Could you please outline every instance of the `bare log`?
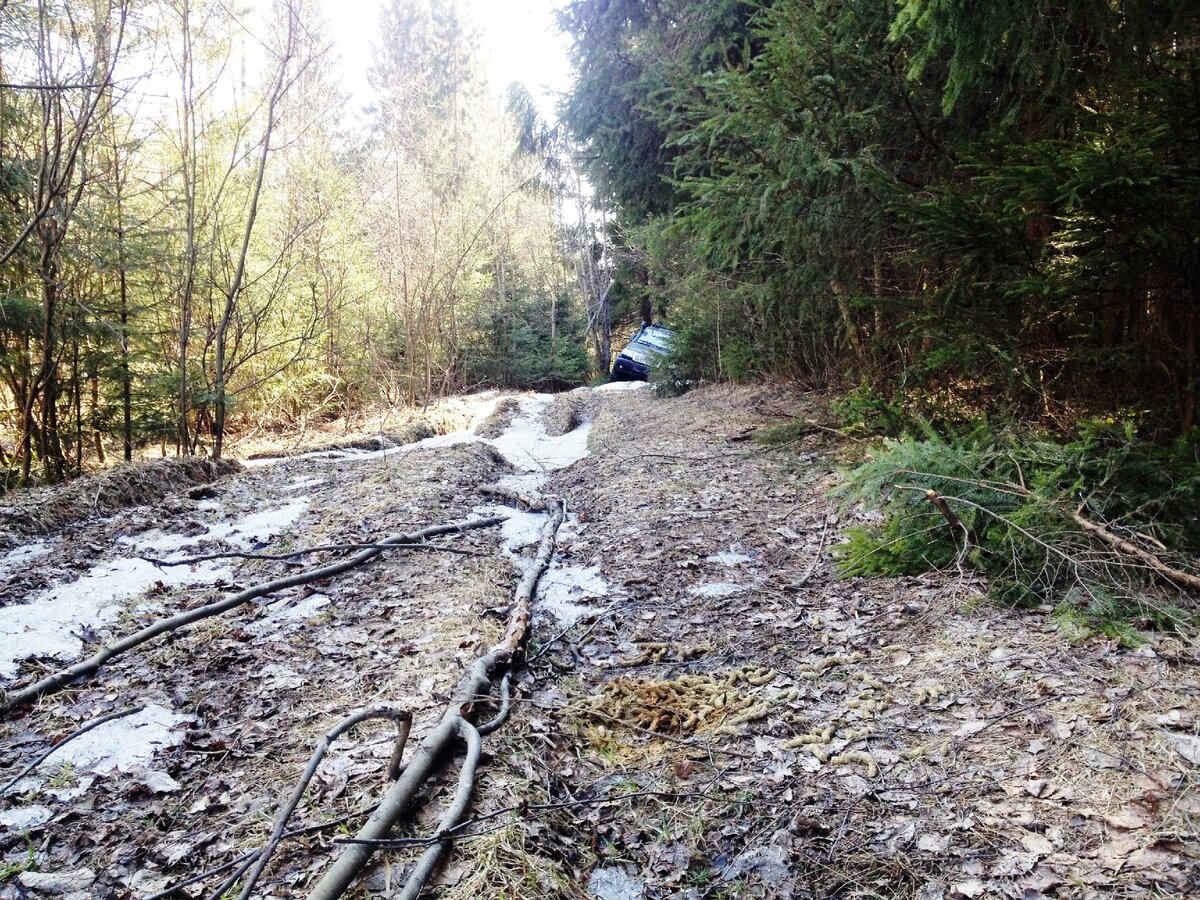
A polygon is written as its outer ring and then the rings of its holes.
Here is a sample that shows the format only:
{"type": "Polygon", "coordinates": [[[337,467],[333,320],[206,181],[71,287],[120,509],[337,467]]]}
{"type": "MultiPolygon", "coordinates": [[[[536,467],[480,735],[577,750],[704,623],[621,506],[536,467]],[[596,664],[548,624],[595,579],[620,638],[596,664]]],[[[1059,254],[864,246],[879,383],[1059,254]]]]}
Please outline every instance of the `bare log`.
{"type": "MultiPolygon", "coordinates": [[[[382,549],[370,547],[342,560],[314,569],[278,578],[247,589],[215,602],[159,620],[139,631],[104,646],[89,658],[43,678],[27,687],[0,694],[0,715],[17,706],[56,691],[77,680],[94,674],[110,660],[153,639],[175,631],[194,622],[230,611],[260,597],[334,576],[364,564],[382,553],[382,549]]],[[[414,544],[435,536],[497,525],[504,521],[504,517],[490,517],[459,523],[448,523],[384,539],[381,544],[414,544]]]]}
{"type": "Polygon", "coordinates": [[[547,505],[545,500],[519,491],[514,489],[497,485],[486,485],[479,488],[480,493],[486,496],[492,496],[511,501],[525,507],[531,511],[539,512],[547,510],[547,505]]]}

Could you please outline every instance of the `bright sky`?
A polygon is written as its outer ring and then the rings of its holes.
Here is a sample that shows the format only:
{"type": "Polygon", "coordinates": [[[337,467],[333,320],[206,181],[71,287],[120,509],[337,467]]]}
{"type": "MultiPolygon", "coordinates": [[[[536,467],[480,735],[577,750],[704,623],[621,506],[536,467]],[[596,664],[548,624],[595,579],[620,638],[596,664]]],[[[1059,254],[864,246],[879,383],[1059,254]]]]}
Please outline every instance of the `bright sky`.
{"type": "MultiPolygon", "coordinates": [[[[483,52],[492,89],[500,93],[513,81],[521,81],[538,101],[544,116],[553,116],[556,97],[570,86],[570,75],[566,38],[558,32],[554,12],[561,0],[464,0],[464,6],[479,27],[483,52]]],[[[335,51],[341,58],[340,65],[345,74],[342,88],[353,97],[353,106],[365,106],[370,98],[366,72],[371,60],[371,42],[377,40],[381,0],[322,0],[331,28],[335,51]]]]}

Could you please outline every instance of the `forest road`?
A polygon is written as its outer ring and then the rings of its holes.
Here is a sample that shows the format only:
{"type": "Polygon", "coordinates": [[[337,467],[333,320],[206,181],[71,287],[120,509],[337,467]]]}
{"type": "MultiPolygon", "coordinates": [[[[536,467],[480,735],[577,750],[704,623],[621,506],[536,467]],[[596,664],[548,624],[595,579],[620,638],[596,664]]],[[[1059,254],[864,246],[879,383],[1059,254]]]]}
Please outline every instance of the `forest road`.
{"type": "MultiPolygon", "coordinates": [[[[820,415],[819,399],[769,387],[706,387],[674,399],[626,386],[549,396],[479,397],[457,431],[394,447],[323,449],[256,464],[195,491],[34,532],[8,532],[0,554],[0,683],[12,691],[153,620],[336,557],[333,551],[286,559],[224,557],[165,567],[162,561],[223,553],[282,554],[319,545],[362,544],[436,524],[499,515],[504,524],[436,539],[427,550],[390,551],[350,571],[251,601],[121,655],[93,676],[10,712],[0,725],[0,783],[90,722],[124,712],[62,745],[0,797],[0,900],[33,895],[147,898],[259,847],[322,734],[353,711],[385,703],[412,711],[414,740],[433,729],[462,673],[502,636],[507,598],[537,547],[546,516],[482,489],[566,501],[553,559],[536,596],[529,660],[514,684],[514,714],[486,740],[469,819],[429,895],[468,897],[708,898],[713,897],[1050,897],[1184,895],[1197,890],[1198,692],[1193,651],[1162,635],[1131,651],[1102,638],[1073,639],[1046,610],[1012,611],[989,605],[969,571],[890,579],[839,578],[834,557],[845,530],[875,522],[872,510],[836,508],[837,458],[857,450],[819,426],[775,446],[748,439],[769,426],[820,415]]],[[[341,851],[339,822],[352,831],[382,792],[396,729],[373,720],[336,740],[290,826],[311,829],[282,843],[257,890],[302,898],[341,851]]],[[[396,896],[421,846],[379,851],[354,896],[396,896]]],[[[427,836],[454,790],[452,774],[436,781],[403,836],[427,836]]],[[[179,896],[204,896],[222,880],[216,874],[179,896]]]]}

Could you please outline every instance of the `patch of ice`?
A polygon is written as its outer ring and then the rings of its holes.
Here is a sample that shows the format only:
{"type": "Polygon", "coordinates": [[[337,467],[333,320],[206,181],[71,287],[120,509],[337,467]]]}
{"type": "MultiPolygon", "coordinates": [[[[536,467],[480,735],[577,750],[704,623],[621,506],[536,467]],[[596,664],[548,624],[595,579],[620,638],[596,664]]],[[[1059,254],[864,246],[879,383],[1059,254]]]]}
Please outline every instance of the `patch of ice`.
{"type": "Polygon", "coordinates": [[[20,660],[40,656],[64,659],[76,658],[82,648],[82,640],[76,632],[83,627],[107,624],[117,618],[123,605],[157,583],[170,587],[207,583],[231,575],[228,569],[211,565],[185,566],[162,568],[139,558],[127,558],[105,562],[93,567],[88,574],[75,581],[36,595],[30,603],[0,608],[0,676],[11,679],[17,672],[20,660]]]}
{"type": "Polygon", "coordinates": [[[322,477],[298,477],[282,487],[282,491],[290,493],[300,490],[321,485],[326,483],[326,479],[322,477]]]}
{"type": "Polygon", "coordinates": [[[641,900],[645,895],[645,882],[643,878],[629,874],[623,869],[616,867],[594,869],[588,881],[588,892],[598,900],[641,900]]]}
{"type": "Polygon", "coordinates": [[[180,725],[195,721],[195,716],[176,713],[160,705],[151,705],[140,712],[105,723],[57,749],[40,764],[39,769],[69,763],[78,771],[103,775],[118,771],[127,772],[146,767],[161,749],[179,744],[184,736],[180,725]]]}
{"type": "Polygon", "coordinates": [[[552,471],[568,467],[588,455],[587,439],[591,429],[590,423],[581,425],[563,436],[549,436],[541,420],[541,413],[553,397],[546,394],[538,394],[520,401],[519,413],[501,436],[488,442],[513,466],[523,471],[552,471]]]}
{"type": "Polygon", "coordinates": [[[743,593],[748,590],[748,586],[722,582],[716,582],[692,587],[688,589],[688,593],[694,596],[713,598],[723,598],[743,593]]]}
{"type": "Polygon", "coordinates": [[[714,554],[707,557],[705,561],[714,562],[726,567],[734,567],[751,561],[755,558],[754,555],[740,552],[735,548],[730,548],[729,550],[714,554]]]}
{"type": "Polygon", "coordinates": [[[49,553],[53,545],[41,542],[38,542],[15,548],[0,557],[0,577],[5,577],[28,563],[49,553]]]}
{"type": "Polygon", "coordinates": [[[570,625],[595,611],[593,607],[580,602],[606,596],[609,592],[609,585],[600,575],[599,566],[553,566],[541,578],[534,608],[536,617],[543,612],[549,613],[563,625],[570,625]]]}
{"type": "Polygon", "coordinates": [[[0,811],[0,825],[16,831],[21,831],[42,825],[49,821],[54,814],[48,807],[36,805],[12,809],[0,811]]]}

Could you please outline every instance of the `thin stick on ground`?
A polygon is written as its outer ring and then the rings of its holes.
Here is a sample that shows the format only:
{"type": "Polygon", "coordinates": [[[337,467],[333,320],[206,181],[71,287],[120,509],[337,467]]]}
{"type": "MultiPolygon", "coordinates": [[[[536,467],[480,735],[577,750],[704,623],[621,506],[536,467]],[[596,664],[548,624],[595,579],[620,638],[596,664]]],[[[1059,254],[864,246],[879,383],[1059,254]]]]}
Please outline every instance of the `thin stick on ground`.
{"type": "Polygon", "coordinates": [[[242,551],[224,551],[170,560],[149,556],[137,557],[161,568],[190,565],[221,559],[241,559],[275,561],[290,561],[300,557],[322,552],[344,552],[367,549],[390,550],[413,550],[427,552],[441,552],[469,556],[482,557],[486,555],[473,551],[440,545],[421,543],[345,543],[324,545],[289,552],[273,554],[242,551]]]}
{"type": "MultiPolygon", "coordinates": [[[[0,715],[15,707],[54,692],[79,679],[93,675],[112,659],[147,642],[200,620],[228,612],[260,597],[334,576],[364,564],[380,555],[384,551],[373,546],[344,559],[321,567],[271,580],[237,593],[218,601],[159,620],[144,628],[100,648],[92,657],[43,678],[23,688],[0,694],[0,715]]],[[[505,521],[503,517],[490,517],[459,523],[448,523],[386,538],[378,543],[387,545],[419,543],[431,537],[497,525],[505,521]]]]}
{"type": "Polygon", "coordinates": [[[318,768],[334,741],[355,726],[371,719],[384,718],[394,722],[397,728],[397,740],[388,771],[389,778],[395,777],[411,729],[412,717],[410,711],[389,707],[377,707],[359,711],[346,718],[327,733],[314,751],[303,775],[296,785],[288,802],[280,812],[267,842],[255,855],[251,857],[213,894],[218,897],[235,884],[251,863],[255,865],[247,878],[238,899],[248,900],[262,873],[283,838],[288,822],[298,806],[318,768]]]}
{"type": "Polygon", "coordinates": [[[108,722],[143,711],[144,706],[135,706],[102,716],[89,722],[53,745],[28,764],[0,789],[0,795],[6,793],[15,785],[32,772],[48,758],[69,742],[98,727],[108,722]]]}

